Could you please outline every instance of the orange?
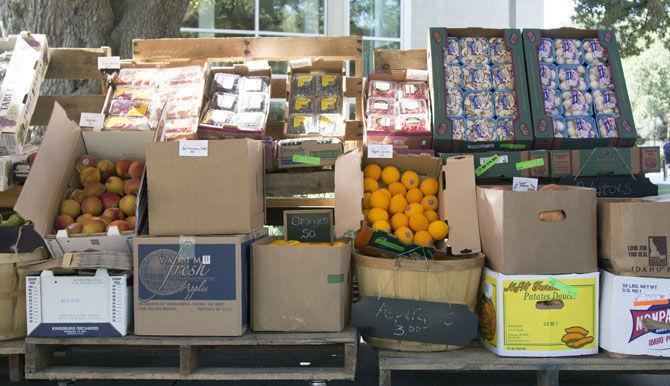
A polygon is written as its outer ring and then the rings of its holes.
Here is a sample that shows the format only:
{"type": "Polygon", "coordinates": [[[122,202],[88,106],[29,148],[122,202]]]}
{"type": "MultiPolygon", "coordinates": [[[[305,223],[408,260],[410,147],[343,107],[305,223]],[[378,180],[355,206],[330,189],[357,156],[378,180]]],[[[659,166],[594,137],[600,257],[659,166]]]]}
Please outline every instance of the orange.
{"type": "Polygon", "coordinates": [[[425,216],[421,213],[417,213],[412,215],[409,217],[409,225],[412,230],[417,231],[423,231],[427,230],[429,225],[428,221],[425,216]]]}
{"type": "Polygon", "coordinates": [[[394,230],[396,230],[402,227],[407,227],[408,225],[408,219],[406,215],[402,213],[397,213],[392,216],[391,221],[391,225],[394,230]]]}
{"type": "Polygon", "coordinates": [[[446,238],[448,234],[449,228],[445,222],[441,221],[432,221],[428,227],[428,231],[434,240],[442,240],[446,238]]]}
{"type": "Polygon", "coordinates": [[[405,198],[401,195],[396,195],[392,197],[390,201],[389,208],[390,213],[395,214],[404,212],[408,204],[408,203],[405,198]]]}
{"type": "Polygon", "coordinates": [[[296,240],[288,240],[286,243],[286,245],[293,246],[297,246],[301,244],[301,242],[296,240]]]}
{"type": "Polygon", "coordinates": [[[409,171],[406,171],[402,174],[401,181],[406,188],[409,189],[414,188],[418,188],[420,182],[419,177],[417,173],[411,170],[407,170],[409,171]]]}
{"type": "Polygon", "coordinates": [[[387,185],[390,185],[391,183],[399,181],[400,177],[400,173],[397,167],[393,166],[386,166],[382,171],[381,178],[383,182],[387,185]]]}
{"type": "Polygon", "coordinates": [[[379,221],[375,221],[372,225],[372,228],[377,230],[381,230],[386,232],[390,232],[391,230],[391,228],[388,222],[384,220],[377,220],[379,221]]]}
{"type": "Polygon", "coordinates": [[[421,190],[417,188],[412,188],[407,191],[406,198],[409,204],[410,203],[420,203],[423,198],[423,194],[421,190]]]}
{"type": "Polygon", "coordinates": [[[389,207],[390,198],[383,192],[379,190],[377,190],[371,194],[370,201],[370,206],[373,208],[381,208],[385,210],[387,210],[389,207]]]}
{"type": "Polygon", "coordinates": [[[346,246],[347,243],[343,241],[333,241],[331,245],[335,247],[344,246],[346,246]]]}
{"type": "Polygon", "coordinates": [[[406,227],[401,227],[397,229],[396,229],[394,233],[394,235],[400,239],[403,243],[408,243],[406,244],[412,243],[413,239],[413,235],[412,230],[406,227]]]}
{"type": "Polygon", "coordinates": [[[404,214],[409,217],[415,214],[419,213],[419,214],[423,213],[423,207],[418,203],[409,203],[405,210],[404,214]]]}
{"type": "Polygon", "coordinates": [[[437,210],[438,206],[438,202],[437,198],[433,195],[427,195],[421,200],[421,204],[424,208],[426,210],[437,210]]]}
{"type": "Polygon", "coordinates": [[[368,192],[376,191],[378,188],[378,182],[375,180],[371,178],[364,178],[364,191],[368,192]]]}
{"type": "Polygon", "coordinates": [[[420,184],[420,188],[424,195],[436,195],[438,191],[438,186],[439,188],[438,182],[435,178],[431,177],[426,177],[420,184]]]}
{"type": "Polygon", "coordinates": [[[363,209],[369,209],[371,208],[370,203],[370,199],[372,194],[370,192],[366,192],[365,194],[364,192],[363,205],[363,209]]]}
{"type": "Polygon", "coordinates": [[[384,188],[380,188],[377,190],[385,194],[390,199],[392,196],[391,192],[388,189],[384,188]]]}
{"type": "Polygon", "coordinates": [[[438,214],[433,210],[424,210],[423,214],[424,214],[429,222],[437,221],[439,218],[438,214]]]}
{"type": "Polygon", "coordinates": [[[414,243],[415,243],[421,246],[429,247],[433,246],[433,239],[430,234],[429,232],[425,231],[422,230],[415,233],[414,238],[414,243]]]}
{"type": "Polygon", "coordinates": [[[388,213],[385,209],[379,208],[373,208],[369,210],[368,215],[368,219],[369,223],[374,224],[376,221],[381,220],[388,220],[388,213]]]}
{"type": "Polygon", "coordinates": [[[396,181],[389,184],[388,189],[392,195],[397,195],[399,194],[404,196],[405,195],[407,191],[404,185],[400,182],[396,181]]]}
{"type": "Polygon", "coordinates": [[[364,169],[364,177],[367,178],[371,178],[377,181],[381,178],[382,170],[380,166],[376,164],[372,163],[373,164],[368,164],[364,169]]]}
{"type": "Polygon", "coordinates": [[[282,239],[278,239],[271,242],[270,245],[278,245],[282,246],[287,244],[288,243],[284,240],[282,239]]]}

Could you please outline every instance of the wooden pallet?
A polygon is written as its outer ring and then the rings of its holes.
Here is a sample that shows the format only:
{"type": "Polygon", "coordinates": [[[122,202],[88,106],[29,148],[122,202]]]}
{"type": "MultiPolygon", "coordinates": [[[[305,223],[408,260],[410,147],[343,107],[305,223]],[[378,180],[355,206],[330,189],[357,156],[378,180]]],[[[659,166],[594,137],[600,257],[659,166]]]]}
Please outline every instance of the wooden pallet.
{"type": "Polygon", "coordinates": [[[373,54],[375,70],[411,69],[427,69],[427,51],[424,49],[400,50],[379,49],[375,49],[373,54]]]}
{"type": "Polygon", "coordinates": [[[24,356],[25,350],[24,339],[15,339],[17,340],[4,341],[0,341],[0,356],[5,356],[8,358],[9,366],[9,377],[11,382],[19,382],[23,380],[24,376],[24,356]]]}
{"type": "Polygon", "coordinates": [[[598,355],[556,358],[538,358],[500,357],[479,345],[453,351],[433,353],[399,352],[384,350],[379,350],[379,386],[391,386],[391,375],[393,371],[537,371],[537,386],[559,386],[559,371],[597,371],[642,372],[652,373],[657,372],[670,371],[670,361],[666,358],[633,357],[619,358],[614,358],[604,353],[598,355]]]}
{"type": "Polygon", "coordinates": [[[348,328],[339,333],[251,333],[238,337],[159,337],[131,336],[119,338],[26,338],[26,378],[58,380],[99,379],[241,380],[331,380],[354,379],[356,369],[358,334],[354,328],[348,328]],[[282,362],[282,366],[263,366],[269,359],[282,362]],[[106,354],[101,363],[94,363],[96,352],[106,354]],[[328,351],[328,357],[316,362],[314,358],[328,351]],[[283,350],[282,354],[270,358],[273,350],[277,352],[283,350]],[[312,351],[312,355],[300,354],[303,350],[312,351]],[[221,354],[216,350],[235,350],[221,354]],[[316,364],[307,366],[300,362],[310,362],[316,364]]]}

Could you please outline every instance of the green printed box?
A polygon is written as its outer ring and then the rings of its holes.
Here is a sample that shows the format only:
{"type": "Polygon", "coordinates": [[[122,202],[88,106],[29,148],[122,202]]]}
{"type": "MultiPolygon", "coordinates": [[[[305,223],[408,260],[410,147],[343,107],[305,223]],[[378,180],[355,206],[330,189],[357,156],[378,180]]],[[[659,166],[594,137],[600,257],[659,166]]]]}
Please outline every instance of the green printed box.
{"type": "Polygon", "coordinates": [[[660,171],[661,165],[659,147],[643,147],[621,148],[608,147],[604,148],[573,150],[550,150],[551,177],[588,177],[608,175],[643,175],[647,173],[660,171]]]}
{"type": "Polygon", "coordinates": [[[450,28],[438,27],[430,27],[428,38],[428,64],[431,100],[433,108],[433,146],[437,151],[448,152],[464,152],[487,151],[500,149],[517,150],[531,149],[533,142],[531,112],[529,99],[521,33],[519,29],[450,28]],[[445,73],[445,64],[443,52],[447,47],[448,38],[464,38],[466,37],[503,38],[506,45],[510,49],[514,80],[513,90],[517,107],[517,114],[513,121],[513,140],[498,140],[476,141],[468,139],[462,118],[447,117],[447,89],[445,73]]]}
{"type": "MultiPolygon", "coordinates": [[[[474,158],[477,180],[520,177],[541,178],[549,177],[549,152],[545,150],[532,150],[530,151],[511,152],[503,151],[498,151],[478,153],[473,154],[474,158]]],[[[441,153],[440,156],[445,162],[448,157],[460,155],[459,153],[441,153]]]]}
{"type": "MultiPolygon", "coordinates": [[[[534,149],[581,149],[599,147],[631,147],[635,145],[637,135],[623,72],[620,55],[620,50],[613,31],[606,29],[592,30],[567,28],[545,30],[539,29],[523,29],[523,41],[529,90],[533,127],[535,139],[534,149]],[[586,69],[585,77],[589,78],[588,67],[603,64],[610,69],[608,86],[601,86],[596,88],[605,88],[612,87],[616,99],[615,108],[619,110],[611,129],[616,135],[603,137],[596,122],[596,136],[592,138],[569,138],[565,135],[566,129],[562,138],[554,136],[554,120],[552,115],[545,113],[543,91],[538,52],[545,38],[553,40],[558,39],[576,39],[582,42],[580,50],[582,54],[580,60],[586,69]],[[589,62],[584,59],[584,39],[594,39],[604,50],[598,49],[597,57],[603,59],[593,59],[589,62]]],[[[591,103],[591,110],[590,119],[598,120],[597,112],[591,103]]],[[[568,117],[561,113],[558,121],[568,117]]],[[[592,89],[590,84],[586,92],[591,93],[592,89]]],[[[556,81],[557,91],[561,92],[556,81]]]]}

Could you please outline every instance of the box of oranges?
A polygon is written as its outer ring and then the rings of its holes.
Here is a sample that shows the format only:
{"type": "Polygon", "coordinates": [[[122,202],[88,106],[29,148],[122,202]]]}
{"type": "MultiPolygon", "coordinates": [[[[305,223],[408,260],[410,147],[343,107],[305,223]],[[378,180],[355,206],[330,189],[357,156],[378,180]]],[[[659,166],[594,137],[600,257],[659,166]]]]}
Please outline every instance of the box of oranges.
{"type": "Polygon", "coordinates": [[[345,230],[357,230],[362,223],[373,229],[393,233],[401,242],[445,250],[455,255],[474,253],[481,251],[478,229],[473,157],[469,155],[448,158],[445,166],[440,158],[421,155],[411,155],[394,154],[392,158],[367,158],[360,152],[350,152],[339,158],[335,168],[335,222],[338,235],[345,230]]]}

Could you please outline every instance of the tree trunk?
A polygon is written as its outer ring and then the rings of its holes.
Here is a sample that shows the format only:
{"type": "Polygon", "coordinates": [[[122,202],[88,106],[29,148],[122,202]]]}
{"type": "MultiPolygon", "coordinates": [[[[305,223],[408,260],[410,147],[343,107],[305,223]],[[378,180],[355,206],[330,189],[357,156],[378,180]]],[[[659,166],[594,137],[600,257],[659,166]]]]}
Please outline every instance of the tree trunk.
{"type": "MultiPolygon", "coordinates": [[[[25,30],[35,33],[46,34],[50,47],[90,47],[111,46],[113,54],[129,59],[132,55],[132,38],[151,38],[174,37],[179,36],[179,28],[188,4],[188,0],[0,0],[0,29],[4,37],[25,30]]],[[[50,80],[45,82],[41,90],[41,94],[80,94],[99,92],[99,82],[50,80]]]]}

